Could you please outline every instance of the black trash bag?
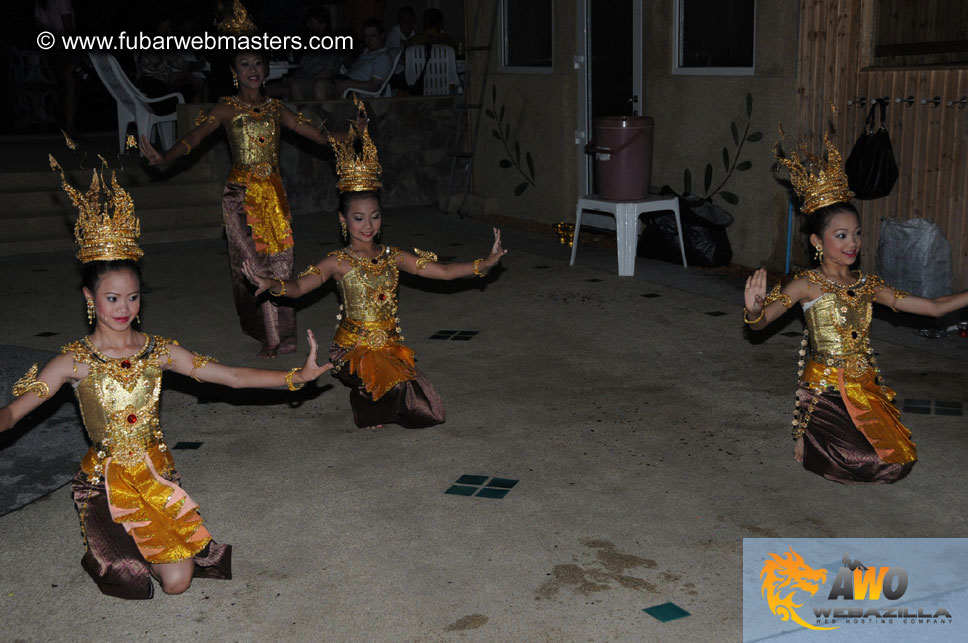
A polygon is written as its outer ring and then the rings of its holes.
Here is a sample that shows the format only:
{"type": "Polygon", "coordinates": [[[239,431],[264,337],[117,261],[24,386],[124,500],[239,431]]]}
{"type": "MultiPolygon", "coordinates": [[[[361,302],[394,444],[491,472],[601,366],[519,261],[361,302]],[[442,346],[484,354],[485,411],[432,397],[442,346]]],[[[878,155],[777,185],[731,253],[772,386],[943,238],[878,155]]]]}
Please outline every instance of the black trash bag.
{"type": "MultiPolygon", "coordinates": [[[[690,266],[716,267],[728,264],[732,261],[732,249],[725,228],[733,222],[733,215],[702,199],[686,199],[679,196],[679,207],[687,262],[690,266]]],[[[672,212],[664,212],[647,218],[638,243],[638,256],[678,263],[682,262],[675,216],[672,212]]]]}
{"type": "Polygon", "coordinates": [[[896,182],[899,173],[895,160],[889,135],[885,126],[886,102],[880,101],[873,105],[865,122],[865,128],[856,142],[845,164],[849,187],[857,199],[865,200],[881,198],[889,194],[896,182]],[[880,105],[880,127],[874,131],[874,112],[880,105]]]}

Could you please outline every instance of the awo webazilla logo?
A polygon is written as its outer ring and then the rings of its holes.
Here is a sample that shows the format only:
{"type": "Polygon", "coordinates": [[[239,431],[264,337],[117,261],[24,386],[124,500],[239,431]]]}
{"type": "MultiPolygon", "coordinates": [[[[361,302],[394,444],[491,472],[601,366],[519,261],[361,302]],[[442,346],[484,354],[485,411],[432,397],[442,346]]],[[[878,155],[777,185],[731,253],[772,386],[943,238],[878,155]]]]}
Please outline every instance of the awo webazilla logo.
{"type": "Polygon", "coordinates": [[[909,575],[907,569],[897,566],[867,566],[845,553],[841,566],[830,584],[825,605],[802,610],[805,604],[798,594],[817,595],[826,585],[828,573],[826,569],[816,569],[807,564],[792,547],[782,556],[769,552],[760,573],[762,595],[772,612],[783,621],[792,621],[805,628],[816,630],[834,630],[844,625],[867,624],[885,624],[952,623],[952,616],[946,607],[899,607],[887,605],[869,605],[870,601],[897,601],[903,597],[909,586],[909,575]],[[852,601],[866,601],[864,607],[852,601]]]}

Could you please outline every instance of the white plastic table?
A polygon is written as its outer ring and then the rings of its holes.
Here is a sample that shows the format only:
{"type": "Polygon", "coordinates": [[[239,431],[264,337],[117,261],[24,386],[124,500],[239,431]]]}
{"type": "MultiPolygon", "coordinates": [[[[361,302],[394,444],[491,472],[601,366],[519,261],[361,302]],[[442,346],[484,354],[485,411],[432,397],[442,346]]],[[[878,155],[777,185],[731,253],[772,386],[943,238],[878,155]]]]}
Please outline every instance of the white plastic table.
{"type": "Polygon", "coordinates": [[[617,242],[618,276],[634,276],[635,261],[639,232],[638,221],[641,214],[658,211],[672,211],[675,217],[683,266],[688,268],[683,241],[683,234],[677,197],[651,196],[637,201],[625,202],[605,200],[595,193],[578,198],[574,234],[570,264],[574,265],[577,252],[582,216],[585,210],[608,213],[614,215],[617,242]]]}

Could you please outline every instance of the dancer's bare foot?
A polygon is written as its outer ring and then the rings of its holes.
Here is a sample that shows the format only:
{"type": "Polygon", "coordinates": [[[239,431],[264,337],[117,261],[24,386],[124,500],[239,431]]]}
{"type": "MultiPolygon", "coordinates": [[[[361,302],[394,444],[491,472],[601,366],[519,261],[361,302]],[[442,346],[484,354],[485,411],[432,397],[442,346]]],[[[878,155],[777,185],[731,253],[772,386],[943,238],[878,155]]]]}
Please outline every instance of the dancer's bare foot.
{"type": "Polygon", "coordinates": [[[297,348],[296,341],[286,342],[282,342],[279,346],[277,351],[281,354],[288,354],[296,352],[297,348]]]}
{"type": "Polygon", "coordinates": [[[364,427],[366,429],[373,431],[384,428],[384,425],[380,424],[377,425],[364,427]]]}
{"type": "Polygon", "coordinates": [[[278,354],[278,346],[269,347],[264,344],[262,348],[257,355],[257,358],[266,360],[273,359],[277,358],[278,354]]]}

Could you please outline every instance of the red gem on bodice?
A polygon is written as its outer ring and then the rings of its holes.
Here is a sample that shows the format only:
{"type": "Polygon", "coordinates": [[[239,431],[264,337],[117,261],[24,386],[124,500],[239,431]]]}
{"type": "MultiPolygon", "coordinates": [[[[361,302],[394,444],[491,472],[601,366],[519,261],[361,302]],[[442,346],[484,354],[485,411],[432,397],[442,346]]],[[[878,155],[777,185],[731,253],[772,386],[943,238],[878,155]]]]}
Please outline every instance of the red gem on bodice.
{"type": "Polygon", "coordinates": [[[131,368],[131,363],[129,360],[125,360],[121,362],[120,366],[125,369],[127,369],[131,368]]]}
{"type": "Polygon", "coordinates": [[[137,422],[137,416],[134,414],[130,414],[127,418],[128,423],[133,424],[137,422]]]}
{"type": "Polygon", "coordinates": [[[378,298],[381,302],[382,301],[386,300],[386,294],[384,293],[380,293],[378,296],[378,298]]]}
{"type": "Polygon", "coordinates": [[[261,136],[258,139],[259,142],[261,143],[265,142],[265,138],[261,136]]]}

